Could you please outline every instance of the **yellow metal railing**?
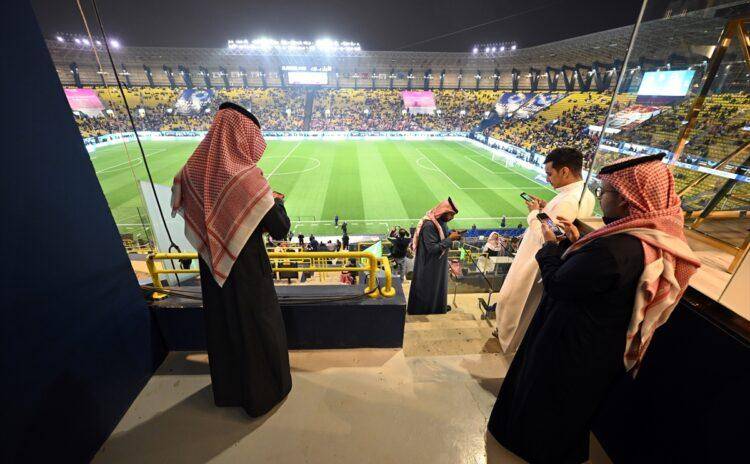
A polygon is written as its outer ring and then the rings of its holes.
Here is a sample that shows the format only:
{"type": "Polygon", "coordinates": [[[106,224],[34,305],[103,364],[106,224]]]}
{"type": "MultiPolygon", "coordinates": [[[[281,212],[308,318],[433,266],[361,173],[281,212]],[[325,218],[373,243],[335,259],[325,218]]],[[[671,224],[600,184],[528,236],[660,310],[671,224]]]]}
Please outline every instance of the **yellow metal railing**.
{"type": "MultiPolygon", "coordinates": [[[[367,295],[371,297],[392,297],[397,293],[392,285],[392,275],[390,263],[387,257],[378,258],[368,252],[299,252],[295,253],[283,252],[268,252],[268,256],[272,263],[272,272],[369,272],[367,295]],[[377,272],[380,267],[384,270],[385,278],[385,288],[378,288],[377,281],[377,272]],[[362,266],[346,266],[348,259],[367,260],[367,264],[362,266]],[[341,266],[325,266],[327,259],[341,259],[345,263],[341,266]],[[297,267],[278,267],[278,261],[283,261],[282,265],[292,262],[304,265],[297,267]]],[[[154,296],[160,296],[163,289],[159,276],[163,274],[194,274],[199,273],[199,269],[195,268],[185,269],[161,269],[157,267],[157,262],[163,260],[194,260],[198,258],[198,253],[157,253],[149,254],[146,260],[147,269],[151,276],[153,285],[157,290],[154,296]]]]}

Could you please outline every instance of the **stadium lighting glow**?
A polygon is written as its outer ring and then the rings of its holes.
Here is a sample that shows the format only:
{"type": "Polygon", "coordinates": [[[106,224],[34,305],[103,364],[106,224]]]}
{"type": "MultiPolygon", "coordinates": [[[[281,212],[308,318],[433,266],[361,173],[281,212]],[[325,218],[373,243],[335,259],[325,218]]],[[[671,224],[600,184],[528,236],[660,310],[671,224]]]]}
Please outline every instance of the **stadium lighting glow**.
{"type": "Polygon", "coordinates": [[[493,53],[496,52],[497,48],[496,47],[492,47],[492,50],[491,50],[493,53]]]}
{"type": "Polygon", "coordinates": [[[485,53],[489,53],[490,51],[490,47],[486,47],[485,49],[485,53]]]}
{"type": "Polygon", "coordinates": [[[501,46],[500,49],[501,52],[504,52],[506,48],[505,46],[501,46]]]}
{"type": "Polygon", "coordinates": [[[59,42],[64,42],[64,41],[63,37],[59,36],[56,36],[56,40],[59,42]]]}
{"type": "Polygon", "coordinates": [[[120,48],[120,44],[118,40],[112,39],[111,41],[110,39],[110,44],[113,48],[118,49],[120,48]]]}
{"type": "Polygon", "coordinates": [[[273,50],[282,52],[317,51],[325,53],[362,51],[359,42],[343,41],[338,41],[328,38],[320,38],[314,42],[306,40],[305,41],[284,39],[278,40],[265,37],[261,37],[250,41],[246,39],[234,40],[228,40],[227,45],[229,49],[238,50],[254,50],[266,52],[273,50]]]}
{"type": "Polygon", "coordinates": [[[477,54],[479,50],[478,49],[477,47],[474,47],[472,51],[473,54],[477,54]]]}
{"type": "Polygon", "coordinates": [[[81,44],[81,40],[79,38],[75,38],[74,41],[77,44],[81,44]]]}
{"type": "Polygon", "coordinates": [[[326,53],[331,53],[336,51],[339,45],[339,43],[331,39],[325,38],[316,40],[315,45],[317,49],[326,53]]]}
{"type": "Polygon", "coordinates": [[[516,50],[517,48],[517,46],[516,45],[512,45],[511,48],[511,50],[516,50]]]}
{"type": "Polygon", "coordinates": [[[82,43],[87,46],[91,45],[90,44],[90,43],[87,38],[86,40],[85,38],[83,39],[81,39],[82,43]]]}
{"type": "Polygon", "coordinates": [[[97,40],[95,42],[97,46],[101,46],[102,45],[101,41],[97,40]]]}

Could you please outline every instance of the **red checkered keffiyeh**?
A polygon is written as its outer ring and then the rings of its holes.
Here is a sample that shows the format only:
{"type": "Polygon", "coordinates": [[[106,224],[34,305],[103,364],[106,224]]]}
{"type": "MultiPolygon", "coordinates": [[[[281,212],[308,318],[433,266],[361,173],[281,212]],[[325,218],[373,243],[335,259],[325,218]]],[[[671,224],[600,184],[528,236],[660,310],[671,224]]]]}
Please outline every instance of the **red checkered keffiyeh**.
{"type": "Polygon", "coordinates": [[[261,170],[257,165],[266,147],[266,143],[257,124],[250,118],[234,108],[225,108],[218,111],[208,132],[180,172],[174,179],[172,190],[172,215],[179,212],[185,219],[185,236],[206,263],[210,265],[214,278],[219,286],[223,286],[240,252],[274,202],[271,189],[261,170]]]}
{"type": "Polygon", "coordinates": [[[424,217],[419,222],[417,226],[410,246],[415,255],[418,247],[418,241],[421,229],[425,221],[431,221],[435,226],[441,240],[445,239],[444,232],[438,221],[438,219],[445,213],[449,212],[458,213],[457,209],[450,198],[443,201],[431,210],[426,212],[424,217]]]}
{"type": "Polygon", "coordinates": [[[644,251],[644,270],[640,279],[632,316],[627,333],[624,361],[626,369],[635,374],[656,329],[665,323],[684,292],[691,277],[701,264],[687,244],[683,230],[683,217],[679,198],[676,194],[672,173],[657,157],[649,161],[638,162],[630,158],[603,168],[597,177],[609,182],[628,203],[631,214],[587,235],[572,245],[566,252],[564,256],[597,238],[622,233],[633,235],[641,240],[644,251]]]}

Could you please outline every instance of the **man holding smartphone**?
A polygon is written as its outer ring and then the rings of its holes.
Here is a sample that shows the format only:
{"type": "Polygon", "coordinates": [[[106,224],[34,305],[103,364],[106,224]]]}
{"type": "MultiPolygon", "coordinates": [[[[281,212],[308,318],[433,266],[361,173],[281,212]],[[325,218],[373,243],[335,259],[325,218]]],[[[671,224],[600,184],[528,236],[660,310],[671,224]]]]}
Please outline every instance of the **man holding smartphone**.
{"type": "Polygon", "coordinates": [[[593,194],[585,187],[582,177],[583,154],[574,148],[564,147],[552,150],[547,156],[544,165],[548,181],[558,194],[548,202],[525,192],[521,194],[529,211],[527,219],[529,224],[498,296],[498,304],[496,312],[497,335],[504,353],[513,353],[517,350],[540,300],[543,289],[540,281],[540,271],[534,256],[544,243],[540,220],[548,221],[554,224],[560,217],[571,222],[580,217],[588,217],[592,214],[595,202],[593,194]]]}
{"type": "Polygon", "coordinates": [[[447,223],[451,221],[458,212],[452,200],[448,198],[426,213],[415,229],[410,247],[414,254],[414,264],[412,280],[409,292],[407,310],[408,314],[420,314],[443,313],[447,312],[448,272],[448,253],[453,241],[459,240],[462,232],[456,230],[448,232],[447,223]]]}

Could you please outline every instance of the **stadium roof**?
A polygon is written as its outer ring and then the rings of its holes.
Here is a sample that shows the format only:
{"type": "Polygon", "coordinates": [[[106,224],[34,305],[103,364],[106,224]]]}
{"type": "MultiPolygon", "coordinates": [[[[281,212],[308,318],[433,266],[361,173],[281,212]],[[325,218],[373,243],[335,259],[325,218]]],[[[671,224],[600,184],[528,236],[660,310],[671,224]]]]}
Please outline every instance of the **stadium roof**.
{"type": "MultiPolygon", "coordinates": [[[[481,54],[402,51],[350,51],[328,54],[317,52],[271,52],[217,48],[124,47],[111,50],[117,67],[125,66],[135,85],[147,85],[143,65],[150,67],[156,85],[168,85],[164,66],[177,73],[180,66],[189,71],[196,85],[204,85],[198,74],[201,67],[213,75],[223,67],[230,76],[230,85],[242,85],[240,71],[250,74],[251,78],[261,79],[261,73],[271,80],[267,85],[278,85],[281,66],[328,66],[343,79],[370,79],[374,73],[379,79],[388,78],[397,73],[396,86],[404,86],[407,71],[412,70],[415,78],[421,80],[427,71],[436,76],[443,70],[454,79],[463,72],[465,80],[475,75],[490,76],[499,71],[502,87],[508,84],[513,68],[525,74],[531,68],[543,71],[548,67],[558,69],[562,67],[589,66],[596,62],[606,66],[624,58],[633,27],[628,26],[528,48],[521,48],[492,56],[481,54]]],[[[660,19],[643,23],[636,42],[633,59],[643,58],[651,62],[664,62],[677,55],[687,62],[705,60],[704,50],[715,44],[726,20],[715,13],[723,10],[714,8],[667,19],[660,19]]],[[[76,62],[83,85],[101,85],[101,79],[92,47],[73,43],[48,40],[48,46],[64,85],[72,85],[70,65],[76,62]]],[[[105,73],[110,71],[108,62],[102,61],[105,73]]],[[[491,82],[481,84],[484,89],[492,86],[491,82]]],[[[348,86],[351,82],[345,81],[341,86],[348,86]]],[[[110,83],[110,78],[105,74],[104,78],[110,83]]],[[[100,48],[101,60],[105,58],[100,48]]]]}

